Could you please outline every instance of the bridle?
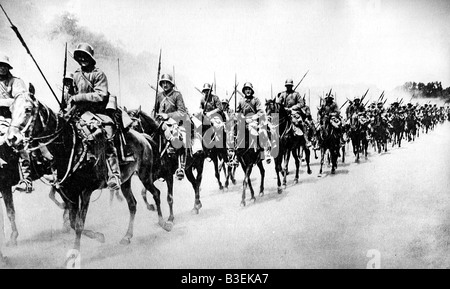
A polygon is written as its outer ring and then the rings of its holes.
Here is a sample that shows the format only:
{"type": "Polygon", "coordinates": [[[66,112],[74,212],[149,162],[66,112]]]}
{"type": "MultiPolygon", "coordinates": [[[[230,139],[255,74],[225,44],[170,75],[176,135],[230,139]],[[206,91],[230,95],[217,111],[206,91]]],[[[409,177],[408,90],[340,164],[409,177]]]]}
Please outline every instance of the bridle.
{"type": "MultiPolygon", "coordinates": [[[[46,121],[42,114],[39,114],[39,109],[41,105],[37,99],[32,99],[29,94],[25,94],[24,97],[33,104],[33,108],[31,114],[31,116],[23,127],[19,125],[15,125],[11,120],[10,128],[11,127],[17,128],[24,137],[24,146],[27,151],[34,151],[41,148],[40,147],[48,145],[52,143],[58,138],[65,127],[65,125],[60,126],[60,122],[58,117],[55,117],[56,126],[55,128],[55,132],[43,136],[33,137],[33,133],[38,115],[44,129],[43,133],[44,132],[49,131],[49,126],[51,119],[51,113],[50,109],[46,105],[42,105],[46,110],[46,114],[47,116],[46,121]],[[39,144],[35,147],[30,148],[30,144],[34,141],[38,141],[39,144]],[[41,142],[46,139],[48,141],[41,142]]],[[[13,103],[12,106],[14,105],[18,98],[16,98],[13,103]]]]}

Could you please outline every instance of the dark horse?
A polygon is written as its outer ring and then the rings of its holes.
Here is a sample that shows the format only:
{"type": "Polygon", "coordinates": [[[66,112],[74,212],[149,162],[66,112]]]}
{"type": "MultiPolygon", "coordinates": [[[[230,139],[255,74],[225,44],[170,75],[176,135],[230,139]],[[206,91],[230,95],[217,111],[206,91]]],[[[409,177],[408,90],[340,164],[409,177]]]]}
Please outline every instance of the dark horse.
{"type": "Polygon", "coordinates": [[[290,154],[292,153],[295,162],[296,168],[294,183],[298,183],[299,177],[299,170],[302,154],[302,150],[304,151],[308,174],[312,173],[310,166],[310,150],[306,145],[306,141],[304,135],[296,135],[293,129],[291,119],[286,110],[283,106],[275,101],[275,99],[266,100],[266,113],[271,121],[271,133],[272,139],[278,139],[277,151],[274,158],[275,164],[275,169],[277,176],[278,193],[282,192],[280,175],[280,171],[283,175],[283,186],[286,187],[290,154]],[[284,170],[282,167],[284,161],[284,170]]]}
{"type": "MultiPolygon", "coordinates": [[[[169,154],[165,149],[169,144],[165,137],[161,127],[162,123],[156,121],[146,113],[140,109],[129,110],[128,113],[134,121],[134,127],[139,131],[141,131],[150,137],[152,146],[154,151],[159,152],[154,154],[153,163],[154,161],[153,172],[154,180],[162,178],[166,182],[168,190],[167,199],[170,211],[168,222],[173,225],[174,216],[173,211],[173,193],[174,175],[178,166],[177,154],[169,154]]],[[[198,214],[202,206],[200,199],[200,187],[202,178],[205,155],[201,152],[191,155],[191,151],[189,148],[187,152],[185,174],[189,181],[192,185],[195,193],[195,198],[194,207],[191,211],[195,214],[198,214]],[[194,174],[194,169],[198,175],[195,178],[194,174]]],[[[149,209],[152,210],[152,206],[147,202],[146,195],[146,187],[142,191],[142,195],[149,209]]]]}
{"type": "Polygon", "coordinates": [[[331,119],[325,120],[324,121],[319,130],[318,136],[320,149],[321,149],[321,158],[319,176],[322,176],[324,160],[327,151],[330,153],[332,169],[331,167],[331,174],[335,174],[337,166],[337,161],[339,153],[340,145],[340,135],[341,121],[335,117],[332,116],[331,119]]]}
{"type": "Polygon", "coordinates": [[[237,134],[236,145],[237,145],[235,150],[237,159],[241,166],[244,172],[244,176],[242,193],[241,206],[246,206],[246,190],[248,185],[251,195],[251,201],[255,202],[256,200],[250,178],[251,173],[254,165],[257,165],[260,171],[261,177],[260,190],[259,195],[264,196],[264,184],[265,170],[260,155],[262,152],[257,143],[257,138],[254,134],[252,137],[247,125],[247,121],[251,121],[238,113],[235,130],[237,134]]]}
{"type": "MultiPolygon", "coordinates": [[[[226,123],[221,122],[220,128],[214,127],[213,122],[217,121],[217,119],[213,119],[209,121],[205,119],[203,125],[198,129],[202,131],[197,132],[202,134],[202,139],[203,149],[207,158],[208,158],[212,161],[214,166],[215,176],[218,182],[220,191],[224,189],[220,177],[220,169],[224,168],[223,169],[225,176],[226,181],[225,183],[225,187],[228,188],[229,182],[229,172],[231,174],[230,165],[228,171],[225,166],[229,161],[229,157],[227,149],[227,145],[226,141],[227,137],[225,129],[226,129],[226,123]]],[[[203,117],[198,116],[199,120],[203,117]]]]}
{"type": "Polygon", "coordinates": [[[392,119],[392,126],[393,138],[392,147],[393,147],[398,144],[398,147],[401,147],[401,141],[402,141],[405,128],[405,120],[403,116],[399,113],[395,113],[392,119]]]}
{"type": "MultiPolygon", "coordinates": [[[[12,118],[10,127],[7,134],[7,142],[14,147],[23,147],[31,151],[35,150],[44,145],[54,157],[54,167],[57,171],[58,182],[54,183],[69,211],[70,224],[76,234],[73,253],[68,260],[78,257],[81,246],[81,234],[94,238],[102,242],[104,238],[103,234],[84,229],[85,222],[91,195],[94,190],[106,188],[107,172],[104,151],[104,139],[99,139],[94,143],[90,143],[98,154],[94,156],[88,154],[88,145],[80,135],[74,123],[60,115],[55,113],[46,106],[38,101],[33,95],[23,94],[15,99],[11,108],[12,118]]],[[[126,142],[133,153],[135,161],[129,162],[121,166],[122,192],[128,203],[130,214],[128,229],[120,244],[129,244],[133,234],[133,227],[136,210],[136,201],[131,190],[131,178],[136,172],[144,186],[151,191],[156,202],[160,225],[164,227],[165,223],[162,216],[160,205],[160,191],[153,185],[152,168],[153,151],[144,136],[133,130],[129,130],[125,135],[126,142]]]]}
{"type": "Polygon", "coordinates": [[[367,153],[368,148],[367,131],[368,127],[367,127],[369,119],[368,119],[363,116],[356,115],[352,117],[351,122],[349,130],[349,135],[352,142],[353,152],[355,156],[355,162],[359,162],[360,154],[363,154],[367,160],[368,151],[367,153]]]}
{"type": "Polygon", "coordinates": [[[417,126],[418,128],[418,123],[417,119],[413,113],[408,113],[407,117],[406,115],[406,121],[405,132],[408,141],[414,141],[417,135],[418,131],[417,126]]]}

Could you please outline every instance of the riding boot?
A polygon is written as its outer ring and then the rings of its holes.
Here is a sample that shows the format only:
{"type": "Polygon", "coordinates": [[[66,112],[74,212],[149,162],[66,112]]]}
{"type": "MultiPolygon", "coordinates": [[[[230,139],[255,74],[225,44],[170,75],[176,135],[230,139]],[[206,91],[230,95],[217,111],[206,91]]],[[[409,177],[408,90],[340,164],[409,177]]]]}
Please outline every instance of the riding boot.
{"type": "Polygon", "coordinates": [[[107,144],[109,146],[107,151],[108,151],[107,157],[108,177],[107,185],[110,190],[112,191],[116,191],[120,189],[121,185],[121,176],[119,162],[117,154],[117,151],[112,142],[108,141],[107,144]]]}
{"type": "Polygon", "coordinates": [[[34,190],[32,181],[31,176],[30,163],[29,156],[27,153],[21,152],[21,157],[19,161],[19,166],[21,174],[21,179],[19,183],[15,188],[15,190],[22,192],[30,193],[34,190]]]}
{"type": "Polygon", "coordinates": [[[179,168],[177,169],[176,174],[178,180],[182,180],[184,178],[185,174],[185,167],[186,161],[187,151],[186,151],[180,155],[179,158],[179,168]]]}

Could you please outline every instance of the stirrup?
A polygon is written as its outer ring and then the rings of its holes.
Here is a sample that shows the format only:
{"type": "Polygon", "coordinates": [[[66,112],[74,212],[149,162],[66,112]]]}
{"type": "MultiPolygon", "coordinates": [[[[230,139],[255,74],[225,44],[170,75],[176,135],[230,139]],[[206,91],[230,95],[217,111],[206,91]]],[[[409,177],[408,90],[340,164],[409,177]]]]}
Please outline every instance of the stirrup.
{"type": "Polygon", "coordinates": [[[176,175],[178,180],[182,180],[184,178],[185,174],[184,169],[180,168],[178,170],[177,168],[176,175]]]}
{"type": "Polygon", "coordinates": [[[22,179],[15,187],[14,190],[16,190],[20,192],[30,193],[35,190],[34,189],[32,182],[32,181],[26,179],[22,179]],[[24,186],[26,187],[23,187],[24,186]]]}
{"type": "Polygon", "coordinates": [[[119,177],[117,175],[113,175],[108,179],[107,186],[111,191],[116,191],[120,190],[121,186],[121,182],[119,177]]]}

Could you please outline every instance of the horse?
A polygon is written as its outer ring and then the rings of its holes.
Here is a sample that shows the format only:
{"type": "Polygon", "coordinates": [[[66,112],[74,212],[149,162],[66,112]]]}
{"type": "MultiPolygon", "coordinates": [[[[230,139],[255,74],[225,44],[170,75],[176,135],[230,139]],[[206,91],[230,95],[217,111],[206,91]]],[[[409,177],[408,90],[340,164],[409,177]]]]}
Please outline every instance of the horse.
{"type": "Polygon", "coordinates": [[[367,151],[368,147],[367,132],[367,124],[368,120],[362,116],[354,115],[351,120],[349,131],[349,135],[352,142],[353,152],[355,156],[355,162],[359,162],[360,158],[361,152],[367,160],[367,151]]]}
{"type": "Polygon", "coordinates": [[[392,120],[392,124],[393,138],[392,147],[394,147],[397,143],[398,147],[401,147],[401,142],[402,140],[405,127],[405,122],[404,118],[401,114],[397,113],[393,116],[392,120]]]}
{"type": "Polygon", "coordinates": [[[417,131],[418,122],[414,114],[411,113],[407,115],[406,119],[406,123],[405,132],[407,136],[408,141],[414,141],[416,137],[418,129],[417,131]]]}
{"type": "Polygon", "coordinates": [[[298,135],[294,132],[293,125],[291,118],[285,108],[281,104],[276,102],[275,99],[270,99],[265,102],[267,116],[271,121],[271,128],[278,128],[273,131],[271,130],[272,139],[278,139],[278,144],[277,146],[278,150],[276,156],[274,157],[276,176],[277,174],[277,189],[278,193],[282,193],[280,174],[281,172],[283,176],[283,187],[286,188],[289,165],[290,154],[292,153],[295,162],[296,168],[294,183],[297,184],[299,180],[299,169],[301,162],[301,157],[304,151],[308,174],[312,173],[310,166],[310,151],[306,144],[306,140],[304,134],[309,132],[308,131],[302,132],[302,135],[298,135]],[[284,161],[284,169],[282,166],[284,161]]]}
{"type": "MultiPolygon", "coordinates": [[[[70,225],[75,231],[75,239],[72,254],[68,257],[67,262],[79,256],[81,247],[81,234],[104,243],[104,234],[84,229],[91,194],[94,190],[106,188],[107,170],[105,159],[104,148],[105,137],[96,138],[94,142],[87,142],[72,119],[75,115],[69,113],[69,117],[54,112],[32,95],[28,94],[23,94],[16,97],[10,109],[12,117],[10,126],[7,133],[7,142],[14,148],[23,147],[30,151],[35,151],[44,146],[53,157],[53,167],[57,172],[57,181],[53,183],[61,196],[69,212],[70,225]]],[[[152,168],[153,151],[144,136],[131,129],[124,136],[127,144],[132,152],[135,160],[121,165],[121,190],[128,204],[130,216],[127,232],[120,242],[125,245],[130,243],[133,233],[133,228],[136,211],[136,201],[131,190],[131,177],[136,173],[146,188],[152,193],[157,206],[159,225],[164,228],[165,224],[161,211],[160,202],[160,191],[153,185],[152,168]]],[[[75,106],[72,111],[77,111],[75,106]]]]}
{"type": "MultiPolygon", "coordinates": [[[[204,122],[201,128],[202,141],[203,149],[207,159],[209,158],[213,163],[214,166],[215,176],[218,182],[219,187],[220,191],[224,189],[220,177],[220,172],[221,168],[228,164],[229,160],[228,161],[229,154],[227,149],[226,138],[226,133],[225,128],[226,124],[216,118],[209,120],[204,119],[204,122]]],[[[224,168],[225,179],[228,180],[229,178],[228,173],[231,171],[224,168]]],[[[229,183],[227,180],[225,183],[225,187],[228,188],[229,183]]],[[[202,119],[202,116],[197,116],[198,119],[202,119]]]]}
{"type": "Polygon", "coordinates": [[[386,127],[386,125],[383,120],[381,115],[377,114],[374,118],[371,125],[373,129],[373,135],[372,133],[374,143],[375,145],[375,150],[378,150],[378,153],[381,153],[381,151],[387,152],[387,147],[388,133],[386,127]]]}
{"type": "MultiPolygon", "coordinates": [[[[13,188],[20,180],[19,154],[14,149],[7,145],[6,140],[6,136],[2,134],[0,141],[0,194],[3,196],[3,200],[5,204],[7,214],[11,227],[11,234],[6,246],[17,246],[17,239],[19,235],[15,220],[15,208],[13,200],[13,188]]],[[[34,180],[38,179],[36,171],[41,171],[44,173],[50,173],[49,169],[50,169],[48,162],[41,158],[39,162],[31,162],[32,169],[30,177],[34,180]]],[[[10,124],[9,118],[10,120],[11,114],[8,107],[0,107],[0,126],[5,133],[10,124]]],[[[52,201],[61,208],[64,209],[64,205],[58,202],[55,197],[55,190],[51,190],[49,196],[52,201]]],[[[63,216],[64,220],[64,230],[68,230],[69,227],[67,211],[65,211],[63,216]]]]}
{"type": "MultiPolygon", "coordinates": [[[[135,129],[149,136],[153,150],[160,153],[154,154],[154,161],[153,172],[154,180],[162,179],[166,182],[168,191],[167,196],[167,200],[170,211],[168,221],[172,226],[174,221],[173,204],[173,187],[174,181],[173,176],[177,169],[178,162],[177,155],[167,153],[165,149],[170,144],[165,137],[161,127],[163,123],[157,121],[139,108],[138,109],[128,110],[127,112],[133,120],[135,129]]],[[[195,197],[194,206],[192,210],[192,214],[199,214],[199,210],[203,207],[200,199],[200,187],[202,178],[205,156],[203,152],[198,152],[192,155],[192,149],[187,149],[185,173],[195,192],[195,197]],[[198,175],[194,176],[194,169],[198,175]]],[[[141,192],[148,209],[153,211],[153,206],[147,202],[146,193],[146,187],[141,192]]]]}
{"type": "Polygon", "coordinates": [[[337,161],[339,153],[340,145],[340,137],[341,121],[335,116],[331,115],[330,119],[324,121],[319,130],[318,136],[319,140],[319,144],[321,152],[321,156],[319,176],[321,176],[323,171],[324,158],[327,152],[331,153],[330,154],[331,160],[331,174],[335,174],[337,166],[337,161]]]}
{"type": "Polygon", "coordinates": [[[253,121],[249,118],[247,118],[241,114],[237,114],[235,128],[233,131],[236,132],[236,144],[235,153],[238,161],[241,166],[244,173],[244,177],[242,189],[242,196],[240,206],[246,206],[246,190],[248,185],[251,195],[251,201],[255,202],[256,200],[250,178],[251,173],[254,165],[258,166],[260,172],[261,178],[259,194],[261,198],[264,194],[264,183],[265,171],[260,154],[263,153],[261,147],[257,144],[256,135],[258,132],[254,129],[251,134],[247,124],[253,121]]]}

